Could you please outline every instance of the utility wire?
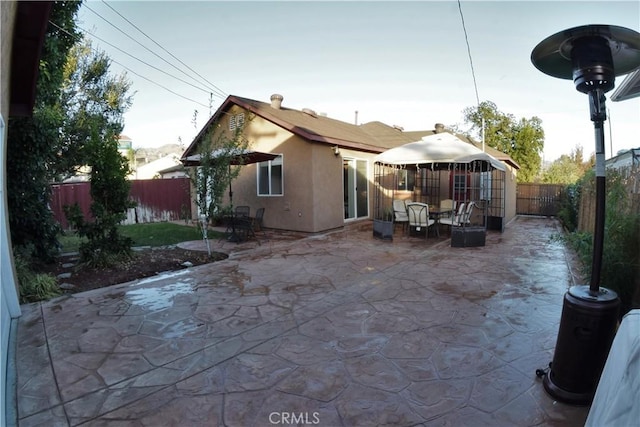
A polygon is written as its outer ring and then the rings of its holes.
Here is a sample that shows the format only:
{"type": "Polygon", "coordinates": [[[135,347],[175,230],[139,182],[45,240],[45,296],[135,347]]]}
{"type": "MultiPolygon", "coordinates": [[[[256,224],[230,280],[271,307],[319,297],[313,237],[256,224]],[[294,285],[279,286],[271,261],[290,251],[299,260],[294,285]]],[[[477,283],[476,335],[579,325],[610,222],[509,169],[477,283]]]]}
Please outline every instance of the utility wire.
{"type": "MultiPolygon", "coordinates": [[[[167,64],[186,76],[199,84],[203,84],[202,83],[184,71],[168,61],[164,58],[141,43],[117,26],[94,10],[85,3],[84,7],[91,11],[101,19],[131,40],[167,64]]],[[[205,89],[198,87],[201,90],[206,91],[210,93],[215,91],[209,89],[205,89]]],[[[226,95],[222,94],[218,96],[224,97],[226,95]]],[[[97,37],[92,33],[90,34],[95,37],[97,37]]]]}
{"type": "Polygon", "coordinates": [[[112,10],[147,38],[177,61],[206,82],[212,87],[216,89],[221,95],[222,99],[228,95],[225,92],[190,67],[154,40],[138,27],[125,17],[121,14],[104,0],[102,0],[104,4],[112,10]]]}
{"type": "Polygon", "coordinates": [[[168,76],[173,78],[194,88],[209,94],[210,92],[208,89],[195,85],[181,78],[167,72],[129,53],[89,31],[82,28],[83,27],[76,26],[76,28],[93,38],[94,38],[108,45],[126,55],[139,62],[168,76]]]}
{"type": "Polygon", "coordinates": [[[458,2],[459,11],[462,23],[465,39],[466,44],[469,58],[471,70],[474,86],[476,98],[478,106],[480,105],[478,90],[475,73],[471,52],[469,41],[463,14],[460,0],[456,1],[458,2]]]}
{"type": "MultiPolygon", "coordinates": [[[[460,0],[457,1],[460,15],[466,43],[470,65],[474,86],[475,93],[477,104],[477,111],[480,115],[480,101],[478,91],[477,83],[475,73],[468,36],[465,23],[460,0]]],[[[481,129],[482,151],[485,151],[485,121],[484,117],[481,117],[481,129]]]]}
{"type": "MultiPolygon", "coordinates": [[[[159,87],[166,90],[171,93],[184,99],[208,108],[209,106],[200,102],[187,97],[176,92],[148,78],[143,76],[120,63],[110,58],[109,58],[111,62],[115,63],[119,65],[123,68],[135,75],[154,84],[159,87]]],[[[65,29],[55,23],[51,21],[47,21],[52,25],[68,35],[75,39],[74,35],[69,32],[65,29]]],[[[96,50],[92,48],[94,51],[96,50]]]]}

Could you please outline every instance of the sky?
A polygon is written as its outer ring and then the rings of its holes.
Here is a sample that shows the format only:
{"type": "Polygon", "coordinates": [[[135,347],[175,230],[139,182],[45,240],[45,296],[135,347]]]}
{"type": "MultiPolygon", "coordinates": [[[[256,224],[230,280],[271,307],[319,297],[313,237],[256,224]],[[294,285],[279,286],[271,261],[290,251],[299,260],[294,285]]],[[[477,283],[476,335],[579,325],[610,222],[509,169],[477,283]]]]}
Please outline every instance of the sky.
{"type": "MultiPolygon", "coordinates": [[[[104,51],[112,60],[111,70],[114,75],[125,74],[132,83],[133,105],[125,115],[124,134],[132,139],[134,148],[153,147],[175,143],[188,144],[229,94],[267,102],[275,92],[284,95],[283,107],[298,109],[309,108],[335,119],[358,124],[375,121],[403,127],[406,131],[434,129],[435,122],[468,130],[462,111],[483,101],[493,101],[499,110],[518,118],[540,117],[545,134],[544,161],[551,161],[581,146],[587,156],[595,151],[594,132],[589,113],[588,97],[576,90],[572,81],[554,78],[540,72],[530,63],[531,50],[546,37],[568,28],[592,24],[616,25],[640,31],[640,1],[461,1],[378,1],[322,1],[89,1],[84,3],[78,14],[78,25],[92,41],[94,48],[104,51]]],[[[606,158],[624,149],[640,147],[640,98],[619,102],[606,101],[609,112],[605,130],[606,158]]],[[[615,78],[618,86],[625,76],[615,78]]]]}

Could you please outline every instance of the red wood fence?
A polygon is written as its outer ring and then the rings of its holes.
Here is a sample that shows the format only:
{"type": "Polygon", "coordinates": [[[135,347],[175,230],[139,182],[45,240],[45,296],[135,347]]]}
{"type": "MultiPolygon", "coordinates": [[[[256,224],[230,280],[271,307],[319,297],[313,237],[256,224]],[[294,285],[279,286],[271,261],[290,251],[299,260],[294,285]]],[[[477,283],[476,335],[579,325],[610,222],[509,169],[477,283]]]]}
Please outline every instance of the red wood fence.
{"type": "MultiPolygon", "coordinates": [[[[125,224],[180,220],[191,217],[190,182],[189,178],[175,178],[169,179],[131,180],[130,199],[137,203],[136,207],[128,210],[125,224]]],[[[90,189],[90,183],[86,182],[77,183],[53,184],[50,206],[56,219],[64,229],[68,229],[69,225],[64,214],[64,206],[78,203],[86,218],[90,217],[90,206],[91,202],[90,189]]]]}

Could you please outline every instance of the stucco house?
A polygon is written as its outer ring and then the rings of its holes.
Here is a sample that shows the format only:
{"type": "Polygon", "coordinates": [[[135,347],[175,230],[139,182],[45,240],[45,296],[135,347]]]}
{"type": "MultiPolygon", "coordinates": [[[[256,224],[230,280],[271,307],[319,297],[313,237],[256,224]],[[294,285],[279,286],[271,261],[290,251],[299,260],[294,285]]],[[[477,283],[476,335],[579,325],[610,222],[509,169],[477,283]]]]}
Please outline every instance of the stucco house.
{"type": "Polygon", "coordinates": [[[8,362],[11,352],[12,329],[13,319],[21,315],[10,240],[6,191],[6,151],[7,122],[9,116],[26,116],[31,114],[35,102],[36,84],[40,54],[51,9],[51,2],[15,2],[1,1],[0,6],[0,163],[0,326],[1,331],[0,354],[0,425],[15,425],[15,414],[8,416],[7,409],[11,410],[7,403],[12,401],[7,396],[7,384],[8,362]]]}
{"type": "MultiPolygon", "coordinates": [[[[374,181],[373,176],[373,160],[376,155],[394,147],[414,141],[437,132],[433,130],[404,132],[400,127],[387,125],[377,121],[358,125],[336,120],[308,108],[296,109],[286,107],[283,95],[273,94],[269,103],[231,95],[222,104],[197,135],[182,156],[183,163],[189,157],[199,154],[202,138],[213,130],[230,134],[239,126],[243,126],[244,135],[250,142],[250,150],[278,154],[275,160],[242,166],[240,175],[233,182],[233,206],[249,205],[254,213],[259,207],[265,208],[264,225],[269,228],[315,233],[342,227],[348,222],[372,218],[374,181]]],[[[511,184],[505,222],[515,217],[515,178],[518,166],[510,157],[491,149],[491,154],[506,163],[511,184]]]]}

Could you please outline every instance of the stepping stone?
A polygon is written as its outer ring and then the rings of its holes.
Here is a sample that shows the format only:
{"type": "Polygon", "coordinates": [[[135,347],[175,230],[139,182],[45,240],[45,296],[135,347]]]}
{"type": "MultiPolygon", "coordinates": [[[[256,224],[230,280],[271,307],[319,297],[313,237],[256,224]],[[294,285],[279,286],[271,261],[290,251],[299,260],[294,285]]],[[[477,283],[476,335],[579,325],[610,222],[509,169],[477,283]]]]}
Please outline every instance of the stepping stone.
{"type": "Polygon", "coordinates": [[[76,264],[71,262],[70,263],[66,263],[62,264],[62,268],[71,268],[75,266],[76,264]]]}
{"type": "Polygon", "coordinates": [[[70,278],[72,275],[72,273],[68,272],[66,273],[62,273],[58,275],[57,276],[58,279],[63,279],[70,278]]]}
{"type": "Polygon", "coordinates": [[[70,283],[63,283],[59,285],[59,288],[63,290],[72,290],[76,289],[76,286],[70,283]]]}

